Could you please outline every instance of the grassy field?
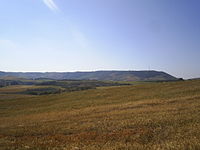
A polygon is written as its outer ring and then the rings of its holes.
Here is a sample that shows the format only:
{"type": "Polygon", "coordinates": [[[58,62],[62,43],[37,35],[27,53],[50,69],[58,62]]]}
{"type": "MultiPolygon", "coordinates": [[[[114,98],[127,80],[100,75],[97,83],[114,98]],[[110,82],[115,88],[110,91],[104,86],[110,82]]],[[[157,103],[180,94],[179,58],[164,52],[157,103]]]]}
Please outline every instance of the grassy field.
{"type": "Polygon", "coordinates": [[[200,149],[200,80],[189,81],[170,82],[154,83],[148,83],[117,87],[106,87],[82,91],[66,92],[58,94],[40,95],[13,94],[13,91],[20,91],[31,87],[27,86],[11,86],[0,88],[0,149],[5,149],[9,150],[16,149],[23,150],[28,149],[47,150],[45,149],[64,150],[131,150],[140,149],[149,150],[153,149],[157,150],[161,149],[166,150],[196,150],[200,149]]]}

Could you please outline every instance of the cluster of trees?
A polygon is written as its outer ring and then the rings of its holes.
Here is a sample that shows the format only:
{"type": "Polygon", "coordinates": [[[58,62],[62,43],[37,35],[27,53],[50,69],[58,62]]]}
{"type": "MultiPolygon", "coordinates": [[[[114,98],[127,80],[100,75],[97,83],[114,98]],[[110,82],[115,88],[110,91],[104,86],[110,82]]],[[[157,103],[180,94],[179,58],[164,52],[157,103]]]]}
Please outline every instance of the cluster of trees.
{"type": "Polygon", "coordinates": [[[128,84],[123,84],[115,82],[108,82],[93,80],[60,80],[56,81],[48,81],[36,84],[41,86],[43,85],[47,86],[50,85],[59,86],[66,89],[68,91],[80,90],[91,89],[102,86],[115,86],[126,85],[130,85],[128,84]]]}
{"type": "Polygon", "coordinates": [[[19,93],[22,94],[41,95],[50,94],[54,94],[64,92],[80,91],[82,90],[95,89],[96,87],[107,86],[115,86],[126,85],[130,85],[128,84],[123,84],[115,82],[108,82],[93,80],[46,80],[48,79],[40,80],[30,80],[30,82],[25,80],[2,80],[4,79],[0,80],[0,87],[8,86],[13,85],[35,85],[39,87],[37,88],[26,89],[25,91],[19,93]]]}
{"type": "Polygon", "coordinates": [[[18,80],[8,80],[0,79],[0,87],[3,87],[13,85],[31,85],[35,83],[33,82],[25,82],[18,80]]]}
{"type": "Polygon", "coordinates": [[[24,94],[36,95],[40,95],[55,94],[63,92],[61,91],[63,90],[59,88],[55,88],[50,87],[46,88],[41,88],[27,89],[27,90],[20,93],[24,94]]]}

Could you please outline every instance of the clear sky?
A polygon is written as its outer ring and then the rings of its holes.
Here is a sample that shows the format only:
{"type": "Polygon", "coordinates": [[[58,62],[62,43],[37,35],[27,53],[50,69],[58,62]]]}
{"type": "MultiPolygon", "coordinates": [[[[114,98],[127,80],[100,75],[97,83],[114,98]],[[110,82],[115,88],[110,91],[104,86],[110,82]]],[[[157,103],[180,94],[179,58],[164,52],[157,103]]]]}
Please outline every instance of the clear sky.
{"type": "Polygon", "coordinates": [[[5,71],[80,71],[107,70],[149,70],[147,69],[165,71],[177,77],[191,78],[200,76],[200,0],[0,0],[0,70],[5,71]]]}

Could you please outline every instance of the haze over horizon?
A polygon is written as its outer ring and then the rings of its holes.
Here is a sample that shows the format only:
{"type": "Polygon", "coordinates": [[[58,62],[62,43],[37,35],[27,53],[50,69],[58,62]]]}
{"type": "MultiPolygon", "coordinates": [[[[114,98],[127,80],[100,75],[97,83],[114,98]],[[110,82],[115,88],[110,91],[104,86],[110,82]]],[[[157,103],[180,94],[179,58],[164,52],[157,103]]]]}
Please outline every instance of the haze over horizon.
{"type": "Polygon", "coordinates": [[[85,71],[108,70],[152,70],[163,71],[177,77],[190,78],[200,77],[200,68],[199,70],[200,58],[200,1],[196,0],[126,0],[35,0],[22,0],[18,1],[8,0],[1,0],[0,5],[0,71],[21,72],[62,72],[85,71]]]}

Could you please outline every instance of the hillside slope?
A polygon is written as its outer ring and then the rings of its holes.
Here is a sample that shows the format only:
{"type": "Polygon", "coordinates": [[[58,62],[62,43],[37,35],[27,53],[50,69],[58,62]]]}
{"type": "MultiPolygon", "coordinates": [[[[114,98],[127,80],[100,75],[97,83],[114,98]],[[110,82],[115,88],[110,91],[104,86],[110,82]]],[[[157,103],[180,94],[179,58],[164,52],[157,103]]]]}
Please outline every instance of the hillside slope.
{"type": "MultiPolygon", "coordinates": [[[[159,149],[172,150],[188,149],[186,150],[200,149],[200,79],[193,81],[170,82],[154,83],[147,83],[139,85],[134,85],[119,87],[110,87],[67,93],[51,95],[39,96],[4,94],[0,94],[0,149],[18,149],[22,150],[29,149],[36,149],[40,150],[44,149],[79,150],[115,150],[134,149],[155,150],[159,149]]],[[[0,88],[0,91],[19,90],[21,86],[0,88]]]]}
{"type": "Polygon", "coordinates": [[[29,72],[25,73],[21,72],[0,72],[0,77],[11,76],[19,77],[24,78],[29,78],[33,79],[40,78],[62,79],[66,79],[85,80],[101,80],[120,81],[146,81],[165,80],[174,80],[178,79],[164,72],[154,71],[95,71],[93,72],[48,72],[44,73],[38,72],[29,72]]]}

